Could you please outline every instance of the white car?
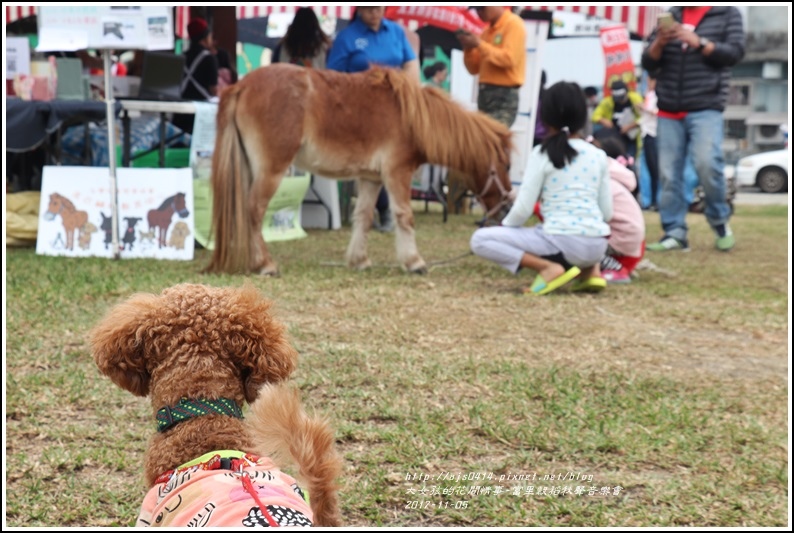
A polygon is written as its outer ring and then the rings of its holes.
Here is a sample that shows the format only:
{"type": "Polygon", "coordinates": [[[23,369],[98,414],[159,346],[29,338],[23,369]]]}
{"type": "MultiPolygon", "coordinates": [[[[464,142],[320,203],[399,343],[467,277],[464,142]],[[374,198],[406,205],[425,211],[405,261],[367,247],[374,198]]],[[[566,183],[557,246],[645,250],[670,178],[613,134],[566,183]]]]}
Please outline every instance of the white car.
{"type": "Polygon", "coordinates": [[[758,186],[763,192],[774,193],[786,191],[788,187],[789,177],[790,153],[788,149],[783,149],[755,154],[740,159],[735,167],[735,175],[738,186],[758,186]]]}

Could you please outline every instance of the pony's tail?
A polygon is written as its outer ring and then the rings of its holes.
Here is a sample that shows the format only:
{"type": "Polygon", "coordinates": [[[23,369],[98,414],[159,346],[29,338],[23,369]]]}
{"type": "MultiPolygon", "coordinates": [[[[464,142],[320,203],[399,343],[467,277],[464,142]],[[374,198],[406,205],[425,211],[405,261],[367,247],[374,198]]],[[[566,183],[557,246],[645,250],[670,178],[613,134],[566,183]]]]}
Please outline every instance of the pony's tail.
{"type": "Polygon", "coordinates": [[[298,390],[283,382],[276,384],[266,384],[260,390],[256,401],[252,405],[247,417],[257,453],[270,457],[279,465],[291,463],[297,465],[299,479],[308,491],[314,526],[328,527],[341,525],[336,481],[342,471],[342,461],[334,446],[334,435],[327,422],[322,418],[308,416],[301,405],[298,390]]]}
{"type": "Polygon", "coordinates": [[[213,235],[213,254],[205,272],[222,273],[240,273],[247,272],[250,266],[250,226],[247,215],[248,211],[246,203],[252,179],[249,161],[245,153],[235,116],[240,95],[240,87],[232,86],[223,92],[217,115],[217,133],[212,161],[211,184],[213,202],[212,209],[211,236],[213,235]]]}

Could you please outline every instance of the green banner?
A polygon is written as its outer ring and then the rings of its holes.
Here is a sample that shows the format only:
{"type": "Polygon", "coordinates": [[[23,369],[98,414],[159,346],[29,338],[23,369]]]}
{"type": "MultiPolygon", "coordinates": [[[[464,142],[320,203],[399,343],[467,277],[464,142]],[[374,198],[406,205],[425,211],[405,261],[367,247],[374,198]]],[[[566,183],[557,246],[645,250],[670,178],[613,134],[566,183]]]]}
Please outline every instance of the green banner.
{"type": "MultiPolygon", "coordinates": [[[[310,184],[310,174],[285,177],[271,200],[263,222],[262,234],[266,242],[289,240],[303,238],[307,236],[301,225],[301,208],[303,199],[310,184]]],[[[210,232],[212,212],[212,196],[210,184],[210,180],[206,178],[193,179],[195,238],[202,246],[208,249],[213,249],[210,232]]]]}

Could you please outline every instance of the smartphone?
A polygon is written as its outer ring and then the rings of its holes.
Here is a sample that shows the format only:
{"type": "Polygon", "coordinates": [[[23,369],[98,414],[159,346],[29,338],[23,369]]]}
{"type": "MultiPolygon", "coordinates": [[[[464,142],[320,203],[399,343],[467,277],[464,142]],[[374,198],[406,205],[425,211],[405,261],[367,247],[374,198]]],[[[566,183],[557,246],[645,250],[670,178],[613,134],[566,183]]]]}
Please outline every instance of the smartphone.
{"type": "Polygon", "coordinates": [[[674,24],[674,20],[671,12],[662,12],[657,17],[657,21],[658,27],[663,28],[668,28],[674,24]]]}

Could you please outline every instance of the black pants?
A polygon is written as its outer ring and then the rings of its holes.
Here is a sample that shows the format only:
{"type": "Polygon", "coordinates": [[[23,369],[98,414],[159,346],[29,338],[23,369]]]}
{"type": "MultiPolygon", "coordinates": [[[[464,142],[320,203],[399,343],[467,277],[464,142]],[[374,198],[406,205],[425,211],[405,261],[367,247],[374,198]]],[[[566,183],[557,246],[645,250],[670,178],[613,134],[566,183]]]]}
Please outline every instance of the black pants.
{"type": "Polygon", "coordinates": [[[383,214],[389,210],[389,197],[387,191],[385,187],[381,187],[378,198],[377,197],[376,208],[378,213],[383,214]]]}
{"type": "Polygon", "coordinates": [[[655,136],[645,135],[643,138],[643,153],[650,176],[650,202],[652,206],[658,206],[659,185],[658,151],[655,136]]]}

